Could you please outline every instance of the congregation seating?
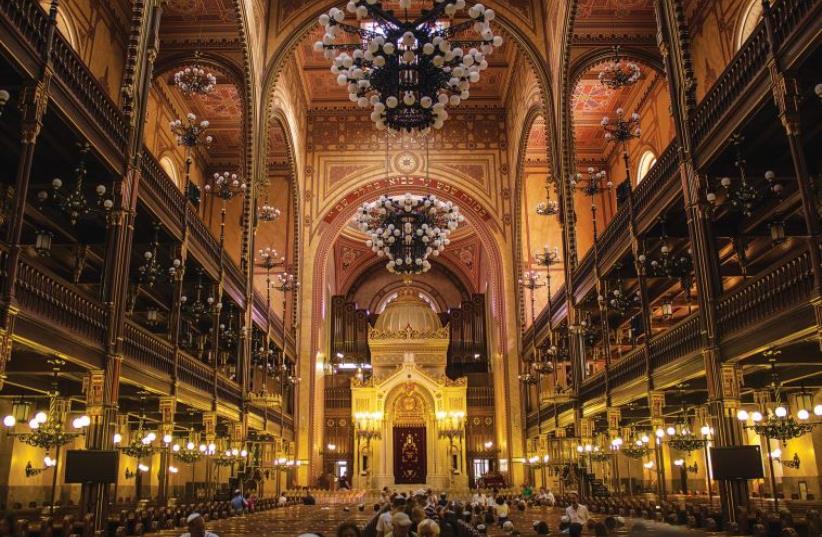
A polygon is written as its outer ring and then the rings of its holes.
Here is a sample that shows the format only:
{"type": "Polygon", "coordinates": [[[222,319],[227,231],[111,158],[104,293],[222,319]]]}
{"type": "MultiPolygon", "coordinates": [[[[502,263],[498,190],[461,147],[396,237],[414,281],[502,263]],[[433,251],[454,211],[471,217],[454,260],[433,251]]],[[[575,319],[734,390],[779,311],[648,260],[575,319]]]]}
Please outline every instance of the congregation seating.
{"type": "MultiPolygon", "coordinates": [[[[822,521],[818,510],[808,509],[797,515],[784,507],[778,513],[752,505],[747,508],[739,507],[736,516],[736,524],[725,523],[719,505],[709,504],[701,498],[697,501],[687,501],[684,497],[675,502],[665,501],[657,502],[653,499],[638,497],[581,497],[578,502],[587,506],[593,517],[618,516],[661,522],[709,532],[724,531],[729,534],[739,535],[772,536],[785,536],[793,532],[810,537],[819,537],[822,533],[822,521]]],[[[565,509],[570,503],[570,495],[557,496],[557,505],[565,509]]]]}
{"type": "MultiPolygon", "coordinates": [[[[122,509],[118,512],[109,516],[101,537],[122,537],[139,536],[163,530],[180,530],[186,526],[186,519],[192,513],[196,512],[201,514],[207,522],[223,519],[235,516],[229,501],[212,501],[164,507],[150,506],[137,509],[122,509]]],[[[89,514],[82,516],[71,514],[52,517],[45,516],[37,519],[33,514],[28,516],[10,516],[0,522],[0,537],[95,537],[93,516],[89,514]]],[[[243,514],[265,511],[277,508],[276,498],[257,499],[251,508],[245,510],[243,514]]],[[[287,505],[293,505],[301,501],[301,497],[293,496],[288,499],[287,505]]]]}

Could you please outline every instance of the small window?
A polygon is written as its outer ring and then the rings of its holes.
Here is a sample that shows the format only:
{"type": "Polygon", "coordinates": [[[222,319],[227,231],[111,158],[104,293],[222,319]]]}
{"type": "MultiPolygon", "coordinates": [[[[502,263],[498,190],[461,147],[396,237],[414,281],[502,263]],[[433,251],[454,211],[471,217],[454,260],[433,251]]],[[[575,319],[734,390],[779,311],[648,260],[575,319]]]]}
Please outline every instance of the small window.
{"type": "Polygon", "coordinates": [[[747,8],[744,9],[737,28],[735,44],[735,50],[739,50],[754,30],[762,18],[762,7],[761,0],[751,0],[747,8]]]}
{"type": "Polygon", "coordinates": [[[637,177],[636,181],[637,185],[641,182],[656,162],[656,156],[652,151],[648,150],[642,154],[640,158],[638,167],[637,172],[637,177]]]}

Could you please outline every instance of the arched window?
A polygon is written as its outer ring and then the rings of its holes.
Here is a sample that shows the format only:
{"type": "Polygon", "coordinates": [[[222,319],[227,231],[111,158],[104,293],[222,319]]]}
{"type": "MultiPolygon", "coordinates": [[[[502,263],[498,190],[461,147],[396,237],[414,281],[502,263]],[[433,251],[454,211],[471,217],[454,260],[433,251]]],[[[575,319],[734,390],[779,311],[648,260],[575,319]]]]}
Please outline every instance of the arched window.
{"type": "Polygon", "coordinates": [[[762,17],[762,7],[761,0],[751,0],[748,5],[743,11],[738,24],[736,33],[735,50],[739,50],[747,39],[753,32],[762,17]]]}
{"type": "Polygon", "coordinates": [[[169,156],[165,156],[160,159],[160,165],[162,169],[166,172],[169,177],[178,188],[180,188],[180,183],[178,170],[176,165],[173,159],[169,156]]]}
{"type": "Polygon", "coordinates": [[[643,180],[645,176],[655,164],[657,159],[654,153],[650,150],[646,150],[640,157],[637,172],[637,176],[636,183],[639,184],[643,180]]]}
{"type": "MultiPolygon", "coordinates": [[[[62,6],[57,12],[56,23],[57,29],[75,51],[79,51],[79,42],[77,29],[73,19],[66,14],[66,7],[62,6]]],[[[40,0],[41,7],[47,12],[50,10],[50,0],[40,0]]]]}

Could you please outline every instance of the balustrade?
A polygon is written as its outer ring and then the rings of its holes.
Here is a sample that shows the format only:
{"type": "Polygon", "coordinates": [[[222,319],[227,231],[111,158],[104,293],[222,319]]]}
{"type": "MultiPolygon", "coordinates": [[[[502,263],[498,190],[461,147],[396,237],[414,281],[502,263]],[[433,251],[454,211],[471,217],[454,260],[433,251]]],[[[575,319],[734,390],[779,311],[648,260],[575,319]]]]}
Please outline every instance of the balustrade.
{"type": "Polygon", "coordinates": [[[782,0],[773,5],[771,12],[774,25],[774,35],[777,47],[781,47],[787,40],[789,35],[798,27],[812,10],[819,5],[819,0],[782,0]]]}
{"type": "Polygon", "coordinates": [[[11,27],[15,29],[24,40],[24,44],[28,45],[38,57],[42,57],[45,51],[47,30],[49,25],[49,19],[38,3],[30,0],[3,0],[0,4],[0,12],[11,27]]]}
{"type": "Polygon", "coordinates": [[[125,326],[124,352],[127,360],[136,366],[149,368],[162,373],[171,377],[174,373],[174,348],[169,342],[151,333],[129,320],[125,326]]]}
{"type": "Polygon", "coordinates": [[[806,249],[785,263],[780,264],[760,276],[745,283],[719,300],[717,307],[717,313],[719,332],[723,337],[741,331],[791,308],[806,302],[810,299],[813,285],[813,272],[810,261],[810,254],[806,249]]]}
{"type": "Polygon", "coordinates": [[[243,399],[241,387],[234,381],[218,375],[217,380],[217,396],[219,400],[230,403],[241,409],[243,399]]]}
{"type": "Polygon", "coordinates": [[[154,210],[163,215],[176,226],[175,232],[180,233],[186,204],[186,200],[183,193],[162,168],[151,152],[147,148],[143,148],[142,155],[141,179],[139,192],[142,199],[152,206],[154,210]]]}
{"type": "Polygon", "coordinates": [[[52,324],[65,329],[73,335],[81,337],[97,346],[101,346],[105,338],[107,312],[100,302],[83,294],[80,289],[74,289],[59,277],[31,265],[26,260],[21,260],[16,285],[16,294],[19,305],[24,315],[37,317],[46,324],[52,324]]]}
{"type": "Polygon", "coordinates": [[[125,149],[128,126],[120,110],[67,41],[57,33],[54,40],[52,52],[52,57],[55,73],[60,81],[68,88],[69,94],[78,99],[90,118],[98,125],[106,137],[113,142],[121,153],[125,149]]]}
{"type": "Polygon", "coordinates": [[[621,359],[611,364],[609,372],[609,383],[613,386],[629,382],[641,377],[645,374],[645,352],[643,347],[639,347],[632,350],[621,359]]]}
{"type": "Polygon", "coordinates": [[[579,393],[579,399],[584,402],[598,398],[605,395],[605,374],[604,370],[592,375],[583,380],[580,386],[579,393]]]}
{"type": "Polygon", "coordinates": [[[659,156],[655,164],[644,177],[634,191],[634,210],[637,217],[649,211],[655,211],[658,206],[651,202],[657,197],[673,190],[680,191],[680,184],[677,173],[679,162],[679,143],[675,138],[659,156]]]}
{"type": "Polygon", "coordinates": [[[733,105],[739,97],[743,95],[748,84],[757,77],[765,67],[769,48],[766,30],[764,24],[760,23],[731,61],[698,106],[690,122],[690,128],[693,138],[693,142],[697,146],[708,137],[709,132],[716,129],[723,116],[737,108],[733,105]]]}
{"type": "Polygon", "coordinates": [[[673,362],[681,358],[697,352],[701,349],[701,344],[699,318],[699,313],[696,311],[672,327],[650,338],[649,345],[651,366],[652,370],[673,362]]]}
{"type": "Polygon", "coordinates": [[[182,382],[187,384],[205,393],[212,393],[213,389],[214,375],[214,369],[186,353],[179,350],[179,360],[178,379],[182,382]]]}
{"type": "Polygon", "coordinates": [[[619,255],[612,250],[620,245],[620,239],[629,237],[629,229],[628,222],[630,216],[627,203],[622,205],[609,223],[597,242],[596,246],[598,256],[601,263],[613,255],[619,255]]]}

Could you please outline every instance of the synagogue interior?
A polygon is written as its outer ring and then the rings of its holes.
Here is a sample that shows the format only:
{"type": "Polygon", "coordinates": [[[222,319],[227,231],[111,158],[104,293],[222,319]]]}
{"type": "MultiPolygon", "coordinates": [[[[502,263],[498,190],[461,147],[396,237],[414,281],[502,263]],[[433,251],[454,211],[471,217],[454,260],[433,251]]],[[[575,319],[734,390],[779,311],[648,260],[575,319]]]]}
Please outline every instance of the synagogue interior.
{"type": "MultiPolygon", "coordinates": [[[[415,519],[413,529],[426,537],[530,534],[539,515],[553,527],[583,503],[593,518],[653,522],[704,534],[818,537],[822,526],[822,0],[222,0],[1,0],[0,13],[0,537],[199,536],[197,517],[218,535],[332,535],[386,537],[379,515],[402,498],[430,505],[437,531],[415,519]],[[510,521],[497,507],[494,527],[448,518],[486,502],[486,496],[512,504],[510,521]],[[335,527],[351,518],[356,535],[335,527]]],[[[403,537],[404,519],[393,513],[393,535],[403,537]]]]}

